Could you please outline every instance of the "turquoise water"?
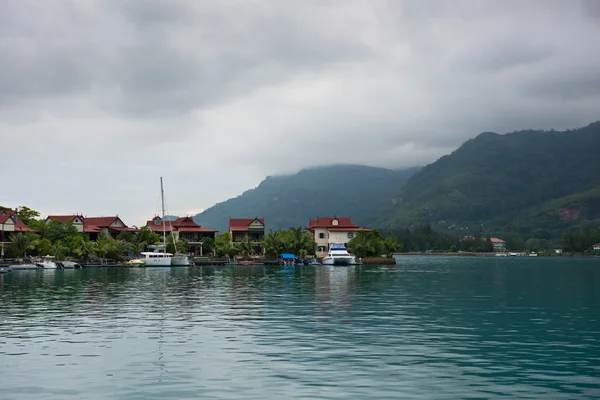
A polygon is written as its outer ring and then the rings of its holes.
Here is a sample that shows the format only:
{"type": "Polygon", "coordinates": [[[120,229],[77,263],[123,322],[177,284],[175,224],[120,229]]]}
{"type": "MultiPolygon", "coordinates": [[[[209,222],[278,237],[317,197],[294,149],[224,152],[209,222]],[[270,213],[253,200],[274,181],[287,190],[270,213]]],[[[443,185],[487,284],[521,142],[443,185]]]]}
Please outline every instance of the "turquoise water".
{"type": "Polygon", "coordinates": [[[200,267],[165,269],[92,269],[57,271],[21,271],[0,275],[0,399],[310,399],[418,398],[423,399],[492,398],[579,399],[600,397],[600,259],[400,257],[396,266],[329,267],[200,267]]]}

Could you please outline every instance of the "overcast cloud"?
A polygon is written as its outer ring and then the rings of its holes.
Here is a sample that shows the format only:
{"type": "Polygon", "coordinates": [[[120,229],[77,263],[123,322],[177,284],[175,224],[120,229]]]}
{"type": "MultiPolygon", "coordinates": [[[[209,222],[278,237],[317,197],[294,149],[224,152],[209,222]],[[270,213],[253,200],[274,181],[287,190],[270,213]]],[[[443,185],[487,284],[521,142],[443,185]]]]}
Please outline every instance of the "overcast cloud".
{"type": "Polygon", "coordinates": [[[169,213],[185,215],[215,204],[257,185],[266,175],[294,172],[311,165],[347,162],[396,168],[427,164],[483,131],[505,132],[526,128],[576,128],[600,118],[600,1],[338,1],[60,0],[0,0],[0,141],[2,149],[0,206],[29,205],[45,214],[82,213],[89,216],[119,214],[128,225],[141,225],[157,211],[159,176],[164,176],[169,213]]]}

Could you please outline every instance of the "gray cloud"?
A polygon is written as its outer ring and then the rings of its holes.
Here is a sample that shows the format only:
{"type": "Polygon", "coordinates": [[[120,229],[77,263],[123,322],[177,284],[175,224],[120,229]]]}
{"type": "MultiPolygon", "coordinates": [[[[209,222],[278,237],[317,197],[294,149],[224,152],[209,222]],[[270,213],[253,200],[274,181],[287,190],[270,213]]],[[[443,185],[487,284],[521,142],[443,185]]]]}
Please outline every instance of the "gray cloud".
{"type": "Polygon", "coordinates": [[[116,1],[0,0],[0,138],[5,148],[16,149],[0,161],[4,180],[12,190],[1,199],[8,206],[27,204],[46,213],[122,214],[130,224],[138,224],[155,212],[158,176],[164,175],[171,212],[182,214],[212,205],[258,184],[264,176],[293,171],[306,166],[353,162],[390,167],[403,167],[431,162],[482,131],[504,132],[524,128],[572,128],[600,119],[600,78],[599,9],[595,1],[566,2],[557,0],[488,2],[472,1],[309,1],[299,4],[285,1],[223,2],[182,0],[116,1]]]}

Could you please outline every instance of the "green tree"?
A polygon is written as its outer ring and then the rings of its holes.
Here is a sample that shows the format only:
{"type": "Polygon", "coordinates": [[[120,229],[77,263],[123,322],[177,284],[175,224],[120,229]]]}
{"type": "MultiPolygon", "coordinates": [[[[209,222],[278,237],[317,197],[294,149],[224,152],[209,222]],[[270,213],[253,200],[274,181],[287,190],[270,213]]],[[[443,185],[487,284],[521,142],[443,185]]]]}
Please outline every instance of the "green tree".
{"type": "Polygon", "coordinates": [[[244,258],[248,258],[255,253],[254,252],[255,243],[251,241],[249,237],[245,237],[244,239],[237,244],[238,254],[241,254],[244,258]]]}
{"type": "Polygon", "coordinates": [[[35,249],[37,254],[42,256],[44,255],[48,255],[52,254],[52,244],[49,239],[38,239],[36,244],[36,248],[35,249]]]}
{"type": "Polygon", "coordinates": [[[215,249],[218,257],[233,257],[237,254],[238,250],[234,247],[231,240],[231,236],[229,232],[225,232],[222,234],[217,236],[215,240],[215,249]]]}
{"type": "Polygon", "coordinates": [[[202,248],[202,254],[209,254],[214,251],[215,245],[215,239],[211,237],[203,237],[201,238],[202,248]]]}
{"type": "Polygon", "coordinates": [[[70,223],[62,223],[59,221],[52,220],[50,221],[42,221],[34,228],[39,231],[42,238],[49,239],[53,243],[64,240],[69,236],[75,236],[79,234],[77,228],[70,223]]]}
{"type": "Polygon", "coordinates": [[[30,232],[18,232],[10,236],[10,241],[13,251],[17,257],[27,257],[27,251],[35,249],[36,244],[39,237],[35,234],[30,232]]]}
{"type": "Polygon", "coordinates": [[[350,252],[361,258],[368,257],[380,257],[382,252],[383,243],[383,239],[378,231],[359,231],[353,239],[348,242],[347,247],[350,252]]]}
{"type": "Polygon", "coordinates": [[[282,254],[284,250],[283,235],[282,231],[272,231],[272,230],[264,236],[261,246],[265,249],[265,256],[268,258],[277,258],[282,254]]]}
{"type": "Polygon", "coordinates": [[[27,225],[29,226],[29,224],[35,220],[40,217],[40,213],[38,211],[28,208],[30,207],[24,206],[19,206],[21,207],[17,207],[16,212],[19,219],[27,225]]]}
{"type": "Polygon", "coordinates": [[[131,250],[132,245],[124,240],[112,240],[110,243],[108,252],[111,256],[110,258],[119,260],[123,259],[124,254],[131,250]]]}
{"type": "Polygon", "coordinates": [[[399,243],[395,237],[388,237],[383,240],[383,250],[387,257],[393,257],[394,253],[398,251],[403,247],[402,243],[399,243]]]}
{"type": "Polygon", "coordinates": [[[69,249],[67,245],[62,241],[57,241],[59,242],[54,243],[52,247],[52,255],[57,259],[62,259],[66,257],[69,251],[69,249]]]}

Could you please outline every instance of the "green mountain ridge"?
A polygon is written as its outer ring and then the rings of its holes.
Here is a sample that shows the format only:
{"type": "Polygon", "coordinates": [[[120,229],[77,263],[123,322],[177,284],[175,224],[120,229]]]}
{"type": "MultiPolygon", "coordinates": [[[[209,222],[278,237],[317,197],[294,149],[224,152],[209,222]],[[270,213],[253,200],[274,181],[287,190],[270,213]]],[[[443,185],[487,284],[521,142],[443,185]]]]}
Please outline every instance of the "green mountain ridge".
{"type": "Polygon", "coordinates": [[[398,194],[398,202],[390,213],[381,217],[376,225],[385,228],[407,226],[417,223],[430,223],[435,229],[492,232],[506,231],[528,233],[542,229],[554,231],[600,218],[600,121],[582,128],[564,131],[543,131],[527,130],[504,134],[485,132],[466,142],[455,151],[428,165],[412,176],[398,194]],[[562,209],[576,210],[567,219],[559,213],[562,209]]]}
{"type": "Polygon", "coordinates": [[[357,224],[368,226],[373,224],[381,215],[392,210],[395,194],[418,169],[394,170],[382,168],[348,164],[306,168],[294,174],[278,176],[268,176],[255,188],[246,191],[239,196],[217,204],[194,216],[194,220],[203,226],[209,226],[223,232],[228,230],[229,218],[265,218],[266,228],[275,230],[308,225],[309,221],[319,216],[349,216],[357,224]]]}

